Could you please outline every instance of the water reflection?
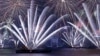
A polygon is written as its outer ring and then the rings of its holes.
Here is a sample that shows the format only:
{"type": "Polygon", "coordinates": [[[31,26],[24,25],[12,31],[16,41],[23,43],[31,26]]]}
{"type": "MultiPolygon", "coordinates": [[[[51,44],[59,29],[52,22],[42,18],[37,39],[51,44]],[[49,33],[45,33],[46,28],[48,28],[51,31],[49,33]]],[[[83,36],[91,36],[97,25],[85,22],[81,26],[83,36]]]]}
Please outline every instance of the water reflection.
{"type": "Polygon", "coordinates": [[[0,56],[100,56],[100,50],[98,49],[64,49],[60,50],[53,51],[50,53],[24,53],[10,54],[0,54],[0,56]]]}
{"type": "Polygon", "coordinates": [[[100,54],[76,54],[72,53],[74,54],[70,53],[66,53],[62,54],[59,54],[61,55],[55,54],[0,54],[0,56],[100,56],[100,54]]]}
{"type": "Polygon", "coordinates": [[[10,56],[100,56],[100,54],[76,54],[72,53],[74,54],[70,53],[65,53],[63,54],[59,54],[61,55],[55,54],[21,54],[9,55],[10,56]]]}
{"type": "Polygon", "coordinates": [[[18,54],[13,56],[52,56],[52,54],[44,54],[40,53],[42,54],[36,53],[38,54],[18,54]]]}

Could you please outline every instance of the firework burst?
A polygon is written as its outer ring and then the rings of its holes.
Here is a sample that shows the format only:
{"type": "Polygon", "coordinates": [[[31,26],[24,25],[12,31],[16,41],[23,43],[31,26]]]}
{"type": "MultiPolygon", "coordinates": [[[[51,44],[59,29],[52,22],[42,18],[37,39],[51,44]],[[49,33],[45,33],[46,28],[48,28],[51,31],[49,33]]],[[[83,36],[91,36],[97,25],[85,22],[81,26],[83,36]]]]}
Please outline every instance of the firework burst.
{"type": "Polygon", "coordinates": [[[65,14],[70,14],[70,17],[73,18],[74,18],[73,13],[74,12],[76,12],[79,8],[80,7],[76,7],[81,4],[84,0],[79,0],[81,1],[77,0],[49,0],[49,2],[47,2],[47,5],[49,5],[53,8],[56,15],[61,16],[65,14]]]}
{"type": "Polygon", "coordinates": [[[53,22],[52,21],[52,25],[51,23],[48,27],[48,25],[51,21],[53,19],[54,15],[50,15],[47,19],[45,19],[47,12],[49,8],[50,7],[45,7],[39,17],[38,16],[38,7],[36,7],[34,14],[33,16],[33,12],[34,10],[33,7],[33,0],[32,1],[30,7],[30,9],[28,9],[27,14],[27,22],[26,23],[22,20],[22,16],[20,14],[19,19],[21,25],[21,29],[23,30],[19,30],[19,27],[14,23],[11,24],[12,27],[6,26],[8,25],[6,25],[2,27],[6,28],[16,36],[29,50],[36,49],[36,48],[44,43],[53,36],[57,33],[61,31],[66,29],[68,27],[65,26],[58,28],[53,31],[52,30],[54,29],[55,25],[56,25],[61,21],[63,20],[61,19],[65,19],[63,18],[68,16],[66,15],[65,15],[61,17],[53,22]]]}
{"type": "Polygon", "coordinates": [[[6,18],[18,16],[19,14],[22,15],[26,15],[26,14],[25,10],[26,12],[29,5],[29,1],[25,0],[0,0],[0,8],[1,16],[4,16],[0,18],[2,18],[6,19],[6,18]]]}
{"type": "Polygon", "coordinates": [[[85,24],[86,22],[82,19],[82,17],[80,17],[76,12],[75,15],[83,27],[83,29],[80,29],[77,25],[74,24],[69,22],[69,24],[70,24],[77,29],[82,35],[84,35],[87,39],[89,39],[92,43],[99,48],[100,48],[100,14],[99,13],[100,13],[100,8],[99,5],[96,6],[96,11],[94,11],[95,12],[95,15],[94,15],[90,13],[89,7],[85,3],[83,3],[83,7],[85,11],[86,17],[87,17],[88,25],[87,24],[85,24]],[[84,30],[83,30],[84,29],[84,30]]]}
{"type": "Polygon", "coordinates": [[[66,30],[63,34],[64,38],[61,39],[67,44],[72,47],[83,47],[85,39],[83,35],[79,33],[79,31],[72,27],[67,27],[70,28],[66,30]]]}

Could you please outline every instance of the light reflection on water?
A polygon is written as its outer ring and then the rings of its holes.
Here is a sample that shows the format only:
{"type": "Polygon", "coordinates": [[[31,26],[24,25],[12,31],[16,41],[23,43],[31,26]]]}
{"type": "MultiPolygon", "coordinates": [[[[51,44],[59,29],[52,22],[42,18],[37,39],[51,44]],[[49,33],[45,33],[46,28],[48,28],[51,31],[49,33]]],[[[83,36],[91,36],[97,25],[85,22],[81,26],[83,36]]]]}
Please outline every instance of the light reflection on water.
{"type": "Polygon", "coordinates": [[[50,53],[18,53],[16,54],[17,53],[13,54],[0,54],[0,56],[100,56],[100,49],[64,49],[62,50],[57,50],[50,53]]]}
{"type": "Polygon", "coordinates": [[[54,56],[56,55],[48,54],[38,54],[40,53],[35,54],[27,53],[28,54],[24,53],[26,54],[0,54],[0,56],[54,56]]]}
{"type": "Polygon", "coordinates": [[[38,54],[34,54],[28,53],[30,54],[0,54],[0,56],[100,56],[100,54],[75,54],[69,53],[57,54],[42,54],[36,53],[38,54]]]}
{"type": "Polygon", "coordinates": [[[0,55],[1,56],[100,56],[100,54],[74,54],[68,53],[70,54],[66,53],[64,54],[59,54],[61,55],[53,54],[14,54],[6,55],[8,54],[4,55],[0,55]]]}
{"type": "Polygon", "coordinates": [[[41,54],[37,53],[39,54],[17,54],[13,56],[53,56],[50,54],[41,54]]]}

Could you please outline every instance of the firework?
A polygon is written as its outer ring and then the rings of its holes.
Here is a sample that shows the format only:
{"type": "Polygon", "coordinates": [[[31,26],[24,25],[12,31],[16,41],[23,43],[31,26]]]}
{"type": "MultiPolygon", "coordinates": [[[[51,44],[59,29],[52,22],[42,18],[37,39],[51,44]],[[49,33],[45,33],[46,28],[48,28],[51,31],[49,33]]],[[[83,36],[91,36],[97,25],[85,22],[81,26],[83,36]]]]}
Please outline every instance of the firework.
{"type": "Polygon", "coordinates": [[[0,37],[1,35],[0,40],[0,48],[3,48],[4,47],[4,43],[3,43],[5,39],[4,40],[4,36],[0,33],[0,37]]]}
{"type": "Polygon", "coordinates": [[[19,30],[19,27],[14,23],[13,23],[10,25],[14,28],[12,28],[6,25],[2,27],[9,29],[7,30],[11,31],[24,45],[30,50],[32,49],[36,49],[36,48],[44,43],[54,35],[59,32],[66,29],[67,27],[66,26],[58,28],[53,31],[51,30],[54,29],[55,25],[56,25],[61,21],[63,20],[61,19],[65,19],[63,18],[68,16],[66,15],[65,15],[56,20],[57,21],[52,22],[52,23],[49,27],[48,25],[51,21],[52,20],[53,20],[54,15],[50,15],[46,20],[44,20],[46,16],[47,12],[49,8],[50,7],[45,7],[39,17],[38,19],[37,15],[38,17],[37,11],[38,13],[38,7],[36,7],[34,14],[33,16],[33,10],[34,12],[33,7],[33,0],[32,1],[30,7],[30,9],[28,9],[27,14],[27,22],[26,23],[22,20],[22,16],[20,14],[19,17],[20,22],[21,26],[21,29],[23,30],[19,30]]]}
{"type": "Polygon", "coordinates": [[[70,24],[74,27],[83,35],[88,39],[96,46],[99,48],[100,48],[100,14],[98,13],[100,13],[99,9],[100,9],[99,5],[96,6],[96,12],[95,10],[96,14],[94,15],[92,15],[89,10],[88,6],[84,3],[83,2],[83,7],[85,11],[87,18],[88,22],[88,26],[87,26],[80,16],[76,13],[75,14],[75,15],[82,25],[84,29],[84,30],[79,28],[78,26],[74,24],[69,22],[69,24],[70,24]],[[93,16],[94,16],[94,17],[93,18],[93,16]]]}
{"type": "Polygon", "coordinates": [[[85,39],[85,37],[81,34],[77,31],[79,30],[77,30],[72,27],[73,28],[69,27],[69,29],[65,30],[67,31],[63,33],[64,38],[61,39],[67,44],[72,47],[83,47],[85,39]]]}
{"type": "Polygon", "coordinates": [[[86,0],[85,3],[87,3],[88,6],[91,11],[93,11],[96,7],[97,4],[100,4],[100,0],[86,0]]]}
{"type": "MultiPolygon", "coordinates": [[[[61,16],[65,14],[70,14],[71,19],[72,18],[74,18],[73,13],[74,12],[76,12],[79,8],[78,4],[79,5],[85,0],[79,0],[81,1],[77,0],[49,0],[48,2],[47,0],[47,5],[51,6],[53,8],[56,15],[61,16]]],[[[74,20],[75,19],[73,19],[73,20],[74,20]]]]}
{"type": "Polygon", "coordinates": [[[26,12],[24,12],[28,10],[27,9],[29,6],[29,1],[25,0],[0,0],[0,12],[2,17],[0,17],[0,18],[4,19],[12,17],[12,18],[16,16],[17,17],[19,15],[26,15],[26,12]]]}

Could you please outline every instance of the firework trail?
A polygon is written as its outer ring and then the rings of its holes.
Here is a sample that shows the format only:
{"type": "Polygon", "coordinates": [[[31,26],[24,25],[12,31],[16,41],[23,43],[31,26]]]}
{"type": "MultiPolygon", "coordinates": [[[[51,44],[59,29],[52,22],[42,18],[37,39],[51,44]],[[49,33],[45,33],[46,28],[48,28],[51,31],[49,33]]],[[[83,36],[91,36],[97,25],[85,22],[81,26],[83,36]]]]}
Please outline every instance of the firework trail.
{"type": "Polygon", "coordinates": [[[64,38],[61,39],[67,44],[72,47],[83,47],[85,39],[85,37],[81,34],[79,34],[81,33],[77,31],[79,30],[77,30],[72,27],[73,28],[69,27],[68,26],[69,30],[68,28],[64,33],[62,33],[64,37],[64,38]]]}
{"type": "Polygon", "coordinates": [[[80,17],[76,12],[75,15],[81,24],[83,26],[84,30],[79,28],[78,26],[70,22],[67,22],[74,27],[76,29],[83,35],[88,39],[96,46],[99,48],[100,48],[100,13],[99,15],[100,11],[99,12],[100,8],[98,4],[96,7],[96,10],[94,12],[96,13],[93,15],[91,14],[89,9],[87,5],[84,3],[83,2],[83,7],[85,11],[87,18],[88,22],[88,26],[84,21],[83,19],[82,21],[82,17],[80,17]],[[94,17],[93,18],[93,16],[94,16],[94,17]]]}
{"type": "Polygon", "coordinates": [[[56,25],[66,17],[68,16],[66,15],[65,15],[59,18],[53,22],[52,23],[51,25],[47,27],[47,26],[49,23],[49,21],[53,20],[54,15],[50,15],[44,22],[45,23],[42,23],[44,18],[46,17],[47,12],[49,9],[49,7],[45,7],[39,17],[38,16],[37,12],[38,14],[38,8],[37,6],[34,13],[33,10],[34,12],[33,3],[35,1],[32,0],[31,2],[30,9],[28,9],[27,14],[27,23],[26,23],[22,20],[22,16],[20,15],[19,14],[19,18],[22,30],[20,31],[18,26],[14,23],[11,24],[12,28],[6,25],[3,27],[6,28],[16,36],[29,50],[35,49],[44,43],[53,36],[57,33],[62,31],[66,29],[68,27],[66,26],[65,26],[58,28],[53,31],[51,30],[54,29],[55,25],[56,25]]]}

